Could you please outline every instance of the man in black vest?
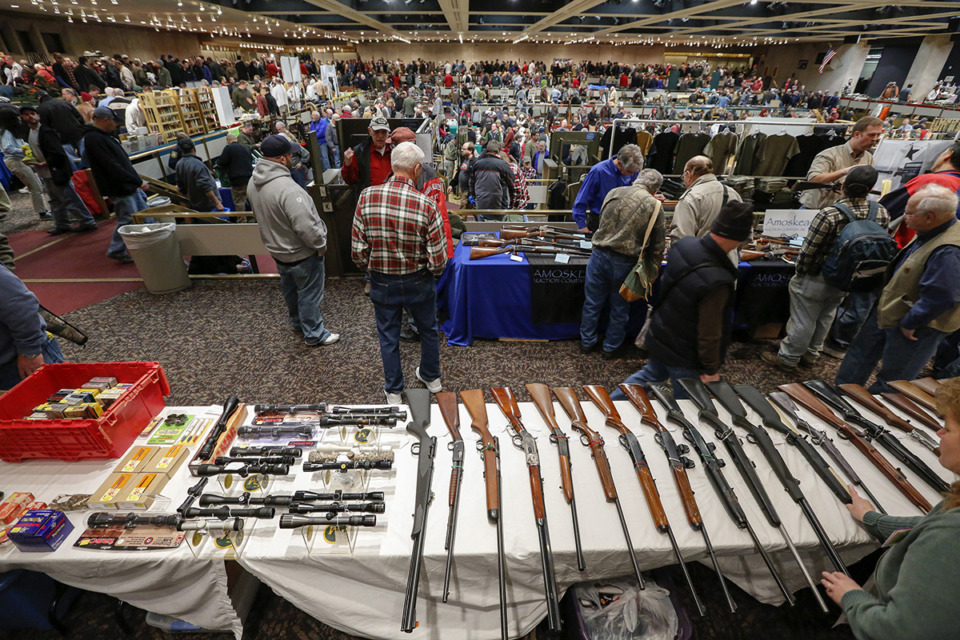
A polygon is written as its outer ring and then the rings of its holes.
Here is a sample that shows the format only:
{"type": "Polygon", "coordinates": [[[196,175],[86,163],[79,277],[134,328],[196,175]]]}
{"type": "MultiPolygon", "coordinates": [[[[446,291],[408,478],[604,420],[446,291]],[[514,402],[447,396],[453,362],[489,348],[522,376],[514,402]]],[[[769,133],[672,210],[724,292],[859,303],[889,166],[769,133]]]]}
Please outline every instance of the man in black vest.
{"type": "MultiPolygon", "coordinates": [[[[723,363],[730,332],[734,286],[739,272],[727,254],[749,238],[753,225],[753,206],[731,201],[726,204],[712,224],[710,233],[701,238],[685,237],[676,242],[669,253],[660,283],[659,300],[652,311],[653,315],[645,346],[650,355],[644,368],[630,376],[625,382],[639,384],[694,377],[706,382],[719,380],[719,370],[723,363]]],[[[681,397],[685,397],[681,388],[674,384],[674,391],[681,397]]],[[[616,399],[626,399],[618,389],[612,396],[616,399]]]]}

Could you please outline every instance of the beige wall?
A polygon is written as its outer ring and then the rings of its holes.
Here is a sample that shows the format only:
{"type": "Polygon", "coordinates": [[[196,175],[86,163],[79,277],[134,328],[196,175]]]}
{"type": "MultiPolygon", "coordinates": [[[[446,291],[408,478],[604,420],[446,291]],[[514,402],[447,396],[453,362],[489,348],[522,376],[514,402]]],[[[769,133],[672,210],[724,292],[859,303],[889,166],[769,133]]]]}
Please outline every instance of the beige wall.
{"type": "Polygon", "coordinates": [[[936,82],[943,67],[953,48],[954,44],[951,40],[951,35],[926,36],[923,40],[913,64],[905,79],[903,86],[913,83],[912,101],[921,100],[933,87],[936,82]]]}
{"type": "Polygon", "coordinates": [[[776,80],[781,84],[795,74],[800,83],[806,86],[807,90],[831,92],[840,91],[847,80],[852,77],[855,84],[858,79],[870,47],[864,43],[843,45],[839,47],[838,52],[822,75],[818,73],[817,54],[826,52],[829,46],[825,43],[820,44],[785,45],[768,47],[766,54],[758,65],[758,69],[761,73],[766,66],[771,73],[776,66],[777,70],[776,80]],[[808,60],[806,70],[797,69],[799,60],[808,60]]]}
{"type": "Polygon", "coordinates": [[[362,43],[356,46],[362,60],[379,59],[410,61],[419,58],[427,60],[465,60],[469,64],[477,61],[498,59],[505,60],[543,61],[549,64],[555,58],[569,58],[576,61],[583,60],[601,61],[612,60],[629,63],[663,63],[665,47],[656,46],[571,45],[553,44],[536,45],[521,43],[516,45],[506,44],[412,43],[413,44],[398,43],[362,43]]]}

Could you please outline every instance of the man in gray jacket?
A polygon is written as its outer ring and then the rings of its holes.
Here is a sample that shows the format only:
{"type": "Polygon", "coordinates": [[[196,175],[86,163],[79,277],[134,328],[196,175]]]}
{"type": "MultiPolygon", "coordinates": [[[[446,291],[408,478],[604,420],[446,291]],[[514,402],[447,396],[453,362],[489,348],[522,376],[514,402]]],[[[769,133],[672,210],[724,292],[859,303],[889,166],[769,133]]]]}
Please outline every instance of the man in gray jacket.
{"type": "Polygon", "coordinates": [[[304,342],[309,346],[330,346],[340,340],[340,335],[325,328],[320,308],[323,300],[324,286],[324,257],[327,247],[327,231],[310,196],[291,177],[290,168],[293,162],[293,146],[284,135],[270,135],[260,144],[263,158],[256,166],[247,187],[247,196],[257,220],[262,241],[276,262],[281,279],[283,294],[293,327],[304,334],[304,342]]]}

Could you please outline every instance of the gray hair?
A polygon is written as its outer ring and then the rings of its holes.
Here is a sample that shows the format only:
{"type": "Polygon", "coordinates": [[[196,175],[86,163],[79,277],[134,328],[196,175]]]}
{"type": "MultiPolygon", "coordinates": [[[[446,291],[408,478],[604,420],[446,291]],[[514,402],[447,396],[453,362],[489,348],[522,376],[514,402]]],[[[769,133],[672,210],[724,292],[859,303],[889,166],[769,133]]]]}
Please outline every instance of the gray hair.
{"type": "Polygon", "coordinates": [[[651,195],[656,193],[662,185],[664,179],[662,174],[658,170],[648,168],[641,171],[636,179],[635,184],[646,187],[651,195]]]}
{"type": "Polygon", "coordinates": [[[391,164],[394,171],[411,172],[417,164],[422,164],[425,158],[424,153],[417,145],[411,142],[403,142],[395,147],[391,153],[391,164]]]}
{"type": "Polygon", "coordinates": [[[632,173],[643,169],[644,163],[642,151],[636,144],[627,144],[620,149],[617,155],[618,159],[625,170],[632,173]]]}
{"type": "Polygon", "coordinates": [[[229,143],[235,142],[238,140],[237,136],[233,133],[228,133],[226,136],[226,141],[229,143]]]}
{"type": "Polygon", "coordinates": [[[935,184],[929,184],[918,189],[910,199],[910,201],[917,200],[917,210],[923,213],[932,213],[936,219],[944,221],[956,216],[958,205],[958,197],[954,191],[943,186],[935,184]]]}

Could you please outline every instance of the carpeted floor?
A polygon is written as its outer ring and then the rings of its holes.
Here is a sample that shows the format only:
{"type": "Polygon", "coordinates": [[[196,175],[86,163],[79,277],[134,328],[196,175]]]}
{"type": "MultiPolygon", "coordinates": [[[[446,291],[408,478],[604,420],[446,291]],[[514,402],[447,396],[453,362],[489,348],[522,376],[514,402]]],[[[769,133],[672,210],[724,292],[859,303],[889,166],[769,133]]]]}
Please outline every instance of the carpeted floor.
{"type": "MultiPolygon", "coordinates": [[[[173,390],[168,405],[218,403],[233,393],[243,401],[370,403],[382,402],[382,372],[372,306],[362,292],[362,280],[329,280],[323,309],[327,327],[342,334],[341,342],[329,347],[308,347],[289,327],[277,280],[196,281],[190,290],[158,298],[141,288],[72,312],[64,316],[91,335],[86,349],[60,341],[68,361],[158,360],[165,368],[173,390]]],[[[612,388],[643,364],[632,346],[624,358],[606,363],[598,354],[580,355],[576,341],[545,343],[478,341],[468,348],[441,345],[443,383],[446,390],[511,386],[521,400],[528,400],[522,385],[531,381],[559,385],[601,384],[612,388]]],[[[690,569],[709,612],[707,618],[694,620],[694,639],[777,638],[781,640],[852,638],[847,627],[831,630],[837,610],[827,617],[819,612],[809,592],[800,594],[796,608],[764,606],[732,586],[739,609],[734,615],[726,611],[714,574],[695,562],[690,569]]],[[[350,638],[318,623],[263,586],[244,634],[245,639],[297,640],[350,638]]],[[[124,637],[114,618],[115,601],[99,594],[84,593],[65,619],[73,630],[70,637],[83,640],[124,637]]],[[[770,343],[734,343],[722,375],[733,383],[753,383],[765,392],[792,377],[761,362],[756,355],[770,343]]],[[[143,612],[125,608],[133,639],[163,638],[162,633],[143,624],[143,612]]],[[[421,386],[414,376],[419,344],[401,344],[407,386],[421,386]]],[[[825,359],[816,369],[804,371],[802,377],[831,379],[839,362],[825,359]]],[[[11,215],[0,230],[25,230],[39,226],[20,213],[11,215]]],[[[54,632],[30,633],[35,640],[60,637],[54,632]]],[[[0,638],[23,639],[23,632],[0,632],[0,638]]],[[[179,636],[228,640],[228,634],[179,636]]],[[[696,611],[681,586],[679,591],[688,611],[696,611]]],[[[675,571],[674,581],[682,586],[682,575],[675,571]]]]}

